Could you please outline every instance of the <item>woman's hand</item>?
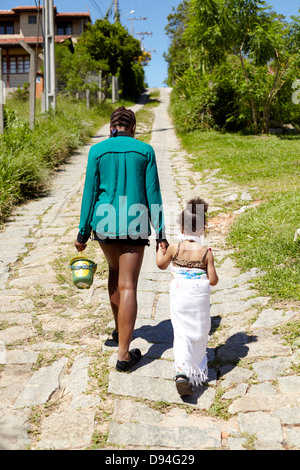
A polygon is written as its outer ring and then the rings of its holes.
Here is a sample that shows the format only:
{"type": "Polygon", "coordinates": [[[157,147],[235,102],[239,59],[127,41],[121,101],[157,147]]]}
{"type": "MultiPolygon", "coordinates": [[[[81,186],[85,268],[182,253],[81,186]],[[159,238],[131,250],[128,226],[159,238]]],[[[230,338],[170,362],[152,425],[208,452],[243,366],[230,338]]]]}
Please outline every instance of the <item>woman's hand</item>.
{"type": "Polygon", "coordinates": [[[77,250],[77,251],[82,252],[80,251],[84,251],[87,246],[87,244],[85,243],[79,243],[77,240],[74,244],[77,250]]]}

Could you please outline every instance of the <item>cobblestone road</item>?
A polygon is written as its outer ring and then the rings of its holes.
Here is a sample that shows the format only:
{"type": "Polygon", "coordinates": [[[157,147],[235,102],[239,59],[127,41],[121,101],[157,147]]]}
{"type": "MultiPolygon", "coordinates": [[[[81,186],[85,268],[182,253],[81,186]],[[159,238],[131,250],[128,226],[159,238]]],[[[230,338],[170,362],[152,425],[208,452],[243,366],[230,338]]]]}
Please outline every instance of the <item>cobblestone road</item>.
{"type": "MultiPolygon", "coordinates": [[[[99,267],[92,289],[78,292],[71,284],[68,263],[75,253],[71,242],[76,238],[82,190],[89,146],[84,147],[58,172],[49,195],[22,206],[0,235],[0,297],[0,449],[87,449],[100,447],[102,441],[107,449],[228,449],[233,450],[254,449],[291,450],[300,448],[300,377],[295,374],[293,365],[299,363],[299,357],[279,336],[273,334],[273,328],[299,317],[299,312],[292,309],[276,310],[268,298],[262,297],[251,288],[251,280],[259,274],[255,269],[242,274],[230,256],[233,251],[225,245],[225,237],[229,219],[218,206],[217,201],[243,200],[246,207],[253,204],[251,193],[244,188],[235,187],[225,178],[218,178],[217,172],[195,173],[186,161],[167,113],[170,89],[160,89],[160,106],[156,108],[151,143],[156,152],[170,240],[176,236],[175,211],[192,196],[199,195],[209,201],[210,209],[220,213],[211,222],[206,242],[214,251],[220,283],[212,289],[211,301],[212,329],[207,353],[210,367],[208,385],[197,389],[195,395],[183,400],[177,394],[173,378],[172,330],[169,313],[169,271],[161,271],[156,267],[154,239],[146,251],[138,291],[139,309],[132,347],[139,347],[144,356],[132,373],[122,374],[115,371],[117,351],[103,327],[112,327],[106,288],[105,265],[94,244],[90,242],[87,254],[97,260],[99,267]]],[[[93,144],[107,137],[108,126],[104,126],[93,140],[93,144]]]]}

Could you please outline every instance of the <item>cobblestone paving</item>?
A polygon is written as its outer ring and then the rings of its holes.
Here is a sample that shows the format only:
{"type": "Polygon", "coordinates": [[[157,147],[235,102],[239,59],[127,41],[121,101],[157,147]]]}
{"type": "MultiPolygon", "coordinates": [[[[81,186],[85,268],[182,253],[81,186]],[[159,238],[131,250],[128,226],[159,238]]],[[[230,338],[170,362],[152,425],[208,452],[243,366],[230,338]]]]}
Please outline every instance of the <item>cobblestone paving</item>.
{"type": "MultiPolygon", "coordinates": [[[[232,185],[226,178],[218,178],[218,173],[195,173],[185,159],[167,112],[170,89],[163,88],[160,95],[161,105],[156,109],[151,142],[156,152],[170,241],[176,237],[176,210],[192,196],[201,195],[209,202],[211,211],[220,212],[211,222],[206,242],[214,251],[220,283],[212,289],[211,301],[212,329],[207,353],[210,367],[208,384],[197,389],[195,395],[183,400],[177,394],[174,383],[172,343],[173,337],[169,313],[169,271],[161,271],[156,267],[154,239],[146,251],[138,291],[139,309],[132,347],[140,347],[144,357],[132,372],[124,374],[115,371],[117,348],[104,331],[106,326],[113,328],[106,290],[106,267],[95,243],[90,243],[86,254],[97,260],[99,268],[92,289],[78,292],[72,285],[68,263],[75,254],[72,243],[76,236],[86,162],[89,146],[84,147],[56,174],[50,195],[21,206],[0,235],[0,413],[0,449],[84,449],[100,447],[103,441],[106,449],[224,449],[291,450],[300,448],[300,378],[294,371],[293,365],[299,363],[299,355],[285,344],[281,336],[272,334],[274,328],[299,317],[299,312],[291,308],[276,309],[269,298],[263,297],[251,288],[251,282],[259,273],[255,269],[245,273],[240,272],[231,257],[232,250],[226,246],[225,237],[230,217],[223,214],[218,201],[244,200],[245,207],[253,203],[250,191],[232,185]]],[[[94,138],[92,144],[108,136],[108,126],[104,126],[94,138]]]]}

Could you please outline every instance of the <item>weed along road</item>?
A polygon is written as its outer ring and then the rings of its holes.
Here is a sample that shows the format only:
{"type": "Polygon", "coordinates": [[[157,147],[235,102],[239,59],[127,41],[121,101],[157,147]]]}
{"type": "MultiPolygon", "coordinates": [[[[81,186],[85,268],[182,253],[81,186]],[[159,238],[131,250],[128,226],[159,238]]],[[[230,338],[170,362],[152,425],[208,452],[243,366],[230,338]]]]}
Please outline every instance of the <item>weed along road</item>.
{"type": "MultiPolygon", "coordinates": [[[[157,269],[154,238],[146,251],[138,288],[138,316],[132,346],[140,348],[143,356],[140,363],[128,374],[115,371],[117,353],[116,344],[110,339],[113,326],[107,292],[107,268],[96,243],[90,242],[85,254],[99,264],[90,290],[78,290],[72,283],[69,262],[76,254],[73,243],[77,235],[81,200],[89,145],[81,149],[56,175],[49,195],[20,207],[0,235],[1,282],[0,335],[0,448],[9,450],[38,449],[81,450],[85,449],[130,450],[165,451],[195,451],[204,449],[235,450],[251,449],[264,450],[300,449],[300,378],[294,370],[299,360],[297,354],[274,329],[292,319],[299,319],[299,312],[288,308],[276,309],[268,297],[263,297],[251,287],[251,282],[260,273],[255,269],[243,273],[236,267],[231,256],[233,249],[225,243],[229,218],[218,205],[219,200],[239,195],[245,206],[254,206],[251,193],[247,188],[235,186],[225,178],[218,178],[218,171],[195,173],[181,148],[168,113],[170,89],[161,88],[158,107],[153,108],[154,116],[151,141],[156,153],[163,199],[166,213],[168,240],[175,240],[177,235],[176,214],[192,196],[202,196],[209,204],[209,211],[218,214],[209,220],[209,230],[204,242],[213,249],[219,281],[211,292],[211,310],[212,324],[207,351],[209,371],[209,379],[206,385],[197,388],[194,395],[182,399],[175,390],[173,362],[173,335],[169,311],[170,272],[157,269]]],[[[94,138],[91,144],[108,137],[108,124],[94,138]]]]}

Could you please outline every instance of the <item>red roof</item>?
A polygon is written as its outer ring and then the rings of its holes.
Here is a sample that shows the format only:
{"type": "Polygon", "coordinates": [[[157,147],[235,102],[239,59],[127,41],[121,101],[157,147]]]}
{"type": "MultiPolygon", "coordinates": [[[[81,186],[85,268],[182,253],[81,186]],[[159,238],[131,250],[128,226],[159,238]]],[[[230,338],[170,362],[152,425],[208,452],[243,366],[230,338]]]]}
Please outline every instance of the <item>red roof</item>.
{"type": "MultiPolygon", "coordinates": [[[[18,45],[21,40],[28,44],[33,44],[34,46],[37,42],[37,37],[20,37],[14,38],[16,37],[11,37],[9,38],[1,38],[0,41],[0,46],[3,45],[18,45]]],[[[57,36],[56,34],[55,38],[55,42],[61,42],[72,37],[71,35],[61,35],[57,36]]],[[[43,43],[43,37],[38,37],[38,43],[41,44],[43,43]]]]}
{"type": "Polygon", "coordinates": [[[90,14],[86,12],[73,12],[69,13],[58,13],[54,16],[57,18],[58,17],[71,17],[69,16],[76,17],[86,17],[90,18],[90,14]]]}
{"type": "MultiPolygon", "coordinates": [[[[15,7],[10,10],[0,10],[0,16],[5,15],[5,16],[9,15],[12,16],[17,14],[20,12],[24,11],[28,11],[32,12],[37,11],[37,7],[35,6],[17,6],[19,7],[15,7]]],[[[57,9],[55,5],[54,8],[55,17],[73,17],[90,18],[90,14],[87,12],[72,12],[68,13],[68,12],[59,13],[58,14],[57,9]]],[[[43,7],[40,7],[41,11],[43,7]]]]}
{"type": "MultiPolygon", "coordinates": [[[[37,7],[35,6],[18,6],[11,9],[14,11],[33,11],[37,10],[37,7]]],[[[56,6],[54,6],[54,10],[56,11],[57,10],[56,6]]],[[[40,6],[40,9],[42,9],[42,6],[40,6]]]]}
{"type": "Polygon", "coordinates": [[[11,15],[9,16],[15,15],[15,12],[11,10],[0,10],[0,16],[3,15],[11,15]]]}

